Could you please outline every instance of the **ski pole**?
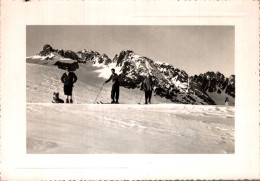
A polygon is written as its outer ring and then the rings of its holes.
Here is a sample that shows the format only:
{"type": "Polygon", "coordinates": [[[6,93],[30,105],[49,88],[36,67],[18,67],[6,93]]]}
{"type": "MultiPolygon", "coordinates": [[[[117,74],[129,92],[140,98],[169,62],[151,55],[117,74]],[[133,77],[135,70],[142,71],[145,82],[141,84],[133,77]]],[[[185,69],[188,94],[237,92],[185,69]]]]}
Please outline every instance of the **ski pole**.
{"type": "Polygon", "coordinates": [[[103,84],[94,102],[94,105],[96,101],[104,85],[105,84],[103,84]]]}

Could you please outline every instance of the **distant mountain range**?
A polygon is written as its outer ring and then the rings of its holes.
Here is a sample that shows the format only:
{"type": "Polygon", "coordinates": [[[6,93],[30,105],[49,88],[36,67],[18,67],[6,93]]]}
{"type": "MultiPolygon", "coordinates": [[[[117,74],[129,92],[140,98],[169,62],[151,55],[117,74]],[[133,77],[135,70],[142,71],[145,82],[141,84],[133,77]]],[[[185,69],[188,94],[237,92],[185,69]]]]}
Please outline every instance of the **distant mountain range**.
{"type": "Polygon", "coordinates": [[[56,66],[61,69],[65,69],[66,65],[73,71],[79,68],[83,64],[93,64],[93,66],[104,66],[104,69],[113,66],[119,70],[118,74],[119,74],[120,85],[130,89],[135,89],[139,88],[142,81],[147,73],[150,73],[154,82],[155,87],[154,92],[156,95],[170,100],[174,103],[191,104],[202,104],[209,105],[224,104],[225,98],[228,97],[231,105],[234,105],[235,101],[235,75],[231,75],[230,77],[225,77],[222,73],[209,71],[203,74],[190,76],[183,70],[181,70],[169,64],[156,62],[146,57],[137,54],[130,50],[122,51],[111,59],[105,54],[101,54],[98,52],[86,49],[75,52],[70,50],[54,49],[49,45],[47,43],[39,53],[31,57],[27,57],[27,63],[39,63],[45,65],[49,65],[56,66]]]}

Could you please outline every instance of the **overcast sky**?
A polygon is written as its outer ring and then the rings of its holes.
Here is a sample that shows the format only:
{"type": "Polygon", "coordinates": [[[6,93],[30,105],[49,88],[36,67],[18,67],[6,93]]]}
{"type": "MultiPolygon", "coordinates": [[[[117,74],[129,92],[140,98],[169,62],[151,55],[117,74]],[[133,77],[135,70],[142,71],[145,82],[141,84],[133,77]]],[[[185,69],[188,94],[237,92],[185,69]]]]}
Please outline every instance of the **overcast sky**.
{"type": "Polygon", "coordinates": [[[94,50],[108,55],[112,59],[115,54],[119,54],[123,50],[131,50],[140,55],[145,56],[155,61],[166,62],[171,64],[175,67],[185,71],[191,76],[195,74],[204,73],[207,71],[219,71],[227,77],[234,73],[234,26],[95,26],[27,26],[27,46],[26,53],[28,57],[40,52],[45,44],[49,44],[56,49],[60,49],[78,51],[84,49],[94,50]]]}

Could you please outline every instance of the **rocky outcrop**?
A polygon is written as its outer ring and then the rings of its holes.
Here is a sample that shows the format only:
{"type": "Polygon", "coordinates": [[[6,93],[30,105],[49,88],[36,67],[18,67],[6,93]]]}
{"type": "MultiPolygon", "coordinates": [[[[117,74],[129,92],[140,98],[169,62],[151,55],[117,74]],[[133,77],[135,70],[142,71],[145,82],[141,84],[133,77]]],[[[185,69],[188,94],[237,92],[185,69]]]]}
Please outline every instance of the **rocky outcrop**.
{"type": "Polygon", "coordinates": [[[216,92],[219,94],[220,94],[223,92],[232,97],[235,98],[235,77],[236,76],[232,75],[228,78],[227,78],[222,74],[219,72],[208,72],[199,75],[191,76],[190,79],[192,89],[196,89],[204,93],[209,92],[211,93],[216,92]]]}
{"type": "Polygon", "coordinates": [[[52,51],[53,53],[53,48],[48,44],[47,44],[43,46],[43,50],[41,51],[39,51],[41,52],[36,55],[43,56],[48,56],[52,51]]]}
{"type": "Polygon", "coordinates": [[[70,59],[78,61],[76,62],[81,62],[82,60],[76,53],[70,50],[65,50],[65,51],[61,49],[57,50],[53,50],[53,51],[58,53],[60,55],[65,58],[69,58],[70,59]]]}
{"type": "Polygon", "coordinates": [[[97,64],[102,64],[107,65],[111,63],[112,61],[106,54],[102,54],[102,55],[95,51],[89,50],[84,50],[86,49],[79,51],[78,53],[80,57],[81,57],[83,62],[90,62],[94,64],[99,63],[97,64]]]}
{"type": "Polygon", "coordinates": [[[70,71],[74,71],[79,68],[79,66],[78,62],[70,63],[68,63],[57,61],[54,65],[58,67],[60,69],[66,70],[67,66],[69,70],[70,71]]]}

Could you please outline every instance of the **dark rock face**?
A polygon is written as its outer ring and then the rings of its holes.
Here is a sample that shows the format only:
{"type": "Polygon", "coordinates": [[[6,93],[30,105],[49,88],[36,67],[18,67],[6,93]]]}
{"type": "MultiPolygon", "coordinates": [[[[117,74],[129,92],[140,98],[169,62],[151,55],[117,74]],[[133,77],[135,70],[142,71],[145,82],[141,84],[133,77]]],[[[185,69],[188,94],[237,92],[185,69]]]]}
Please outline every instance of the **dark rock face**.
{"type": "Polygon", "coordinates": [[[57,61],[54,65],[58,67],[60,69],[66,70],[67,66],[69,69],[69,71],[74,71],[79,68],[79,66],[78,62],[70,63],[68,63],[57,61]]]}
{"type": "Polygon", "coordinates": [[[53,51],[52,47],[48,44],[47,44],[43,46],[43,50],[37,55],[44,56],[46,56],[50,54],[52,51],[53,53],[53,51]]]}
{"type": "Polygon", "coordinates": [[[118,55],[116,54],[113,59],[112,62],[117,62],[118,60],[118,55]]]}
{"type": "Polygon", "coordinates": [[[77,60],[75,61],[80,62],[81,60],[78,55],[74,52],[70,50],[67,50],[65,51],[61,49],[62,50],[53,50],[53,51],[58,53],[59,54],[63,57],[65,58],[69,58],[73,60],[77,60]]]}
{"type": "MultiPolygon", "coordinates": [[[[38,55],[42,56],[46,56],[50,55],[50,53],[54,52],[59,54],[60,56],[64,58],[68,58],[76,61],[79,63],[83,63],[92,62],[93,64],[97,63],[107,65],[111,63],[112,63],[112,61],[106,54],[102,54],[102,55],[95,51],[89,50],[85,50],[79,51],[76,53],[73,51],[69,50],[57,49],[53,49],[49,44],[45,44],[47,45],[44,45],[43,49],[38,55]]],[[[54,58],[50,57],[46,57],[45,60],[51,60],[54,58]]]]}
{"type": "Polygon", "coordinates": [[[82,60],[82,62],[92,62],[93,64],[97,63],[107,65],[113,61],[105,54],[100,55],[98,52],[90,50],[81,50],[83,51],[79,51],[78,53],[80,56],[82,60]]]}
{"type": "MultiPolygon", "coordinates": [[[[43,50],[37,55],[44,56],[45,56],[44,60],[53,60],[55,56],[51,56],[50,57],[51,53],[56,53],[62,57],[64,58],[68,58],[72,60],[74,60],[78,63],[84,63],[91,62],[94,64],[99,63],[97,64],[102,64],[107,65],[111,63],[112,63],[112,61],[106,54],[102,54],[102,55],[95,51],[89,50],[85,50],[79,51],[76,53],[73,51],[69,50],[57,49],[53,49],[49,44],[45,44],[47,45],[44,45],[43,50]]],[[[75,63],[70,63],[58,61],[55,64],[59,67],[57,68],[65,69],[65,67],[70,67],[71,71],[73,71],[78,68],[78,64],[77,63],[77,67],[75,63]]]]}
{"type": "Polygon", "coordinates": [[[235,98],[235,75],[231,75],[228,80],[228,81],[225,92],[226,93],[232,97],[235,98]]]}
{"type": "Polygon", "coordinates": [[[75,60],[76,61],[72,63],[66,62],[58,61],[53,64],[54,65],[61,69],[65,70],[66,68],[67,67],[68,67],[70,71],[74,71],[79,68],[78,61],[79,63],[81,59],[77,56],[77,54],[70,50],[65,51],[63,50],[58,50],[54,49],[48,44],[47,44],[43,46],[43,50],[38,54],[36,55],[45,56],[44,60],[46,61],[50,60],[54,60],[54,57],[56,56],[50,56],[52,52],[53,53],[58,53],[61,57],[65,58],[69,58],[73,60],[75,60]]]}
{"type": "MultiPolygon", "coordinates": [[[[187,82],[188,80],[188,76],[186,72],[175,68],[171,65],[163,63],[156,63],[152,60],[146,57],[136,55],[133,51],[128,50],[126,51],[121,51],[118,57],[114,58],[114,61],[117,60],[117,66],[121,68],[121,73],[119,76],[120,85],[127,88],[132,89],[139,88],[147,73],[151,75],[153,81],[153,85],[155,86],[154,92],[157,96],[164,97],[174,102],[183,103],[194,103],[196,100],[192,96],[191,92],[187,92],[188,86],[187,82]]],[[[208,102],[213,103],[208,96],[208,102]]]]}
{"type": "Polygon", "coordinates": [[[204,74],[197,75],[189,77],[187,73],[184,71],[174,67],[172,65],[164,63],[156,63],[152,60],[146,57],[139,56],[130,50],[126,51],[121,51],[119,55],[114,57],[113,62],[116,61],[118,67],[121,67],[121,72],[119,78],[121,86],[131,89],[139,88],[141,83],[145,77],[148,72],[151,76],[155,87],[154,92],[157,96],[164,97],[171,100],[173,102],[187,104],[194,104],[197,100],[201,100],[201,104],[207,104],[214,105],[216,104],[207,93],[207,92],[211,93],[215,92],[219,94],[223,92],[235,98],[235,77],[233,74],[229,79],[219,72],[207,72],[204,74]]]}
{"type": "MultiPolygon", "coordinates": [[[[43,50],[37,55],[43,56],[47,56],[51,54],[52,52],[56,52],[57,53],[64,58],[69,58],[73,60],[75,60],[79,62],[81,61],[81,60],[78,55],[74,52],[70,50],[65,50],[65,51],[61,49],[57,50],[58,49],[54,49],[48,44],[47,44],[43,46],[43,50]]],[[[51,60],[54,58],[46,57],[45,61],[46,60],[51,60]]]]}
{"type": "Polygon", "coordinates": [[[233,75],[230,76],[230,78],[226,78],[224,75],[219,72],[213,73],[215,72],[207,72],[203,74],[201,74],[198,76],[196,75],[191,77],[191,84],[193,89],[196,89],[204,93],[208,92],[207,91],[211,93],[216,92],[219,94],[222,92],[224,92],[234,98],[235,98],[235,76],[233,75]]]}

